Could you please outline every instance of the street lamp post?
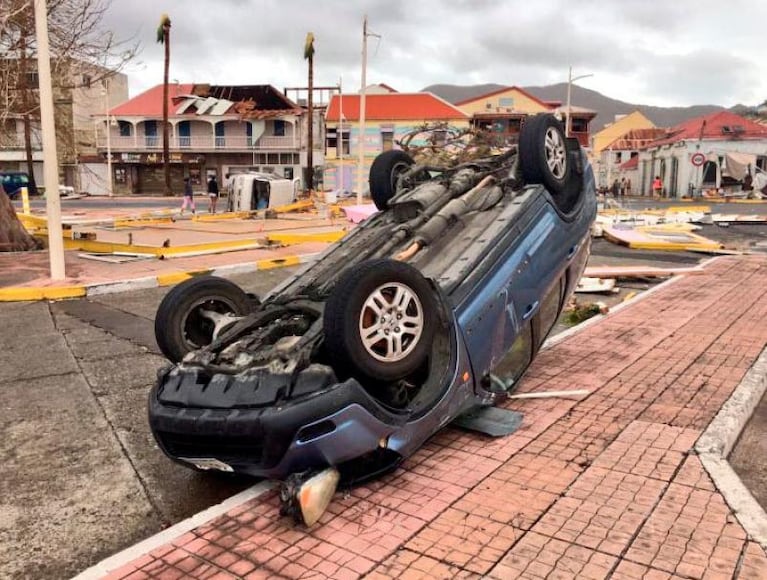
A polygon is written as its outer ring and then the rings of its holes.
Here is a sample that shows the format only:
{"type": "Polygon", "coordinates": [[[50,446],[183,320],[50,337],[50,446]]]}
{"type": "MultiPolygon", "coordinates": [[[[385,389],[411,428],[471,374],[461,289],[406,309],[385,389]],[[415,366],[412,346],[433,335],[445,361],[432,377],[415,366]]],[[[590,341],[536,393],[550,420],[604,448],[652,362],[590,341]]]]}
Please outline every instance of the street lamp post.
{"type": "Polygon", "coordinates": [[[46,0],[34,0],[35,28],[36,28],[40,110],[44,164],[44,181],[45,189],[51,280],[61,280],[65,279],[65,267],[60,199],[58,185],[58,167],[50,61],[50,56],[48,32],[47,5],[46,0]]]}
{"type": "Polygon", "coordinates": [[[571,101],[571,87],[573,82],[581,79],[589,77],[594,76],[593,74],[588,74],[572,77],[572,66],[570,66],[569,69],[567,91],[566,116],[566,124],[565,129],[566,137],[570,137],[571,101]]]}
{"type": "Polygon", "coordinates": [[[113,197],[113,179],[112,166],[111,143],[111,124],[112,120],[109,113],[109,81],[108,77],[105,81],[104,95],[105,99],[106,136],[107,156],[107,189],[109,197],[113,197]]]}

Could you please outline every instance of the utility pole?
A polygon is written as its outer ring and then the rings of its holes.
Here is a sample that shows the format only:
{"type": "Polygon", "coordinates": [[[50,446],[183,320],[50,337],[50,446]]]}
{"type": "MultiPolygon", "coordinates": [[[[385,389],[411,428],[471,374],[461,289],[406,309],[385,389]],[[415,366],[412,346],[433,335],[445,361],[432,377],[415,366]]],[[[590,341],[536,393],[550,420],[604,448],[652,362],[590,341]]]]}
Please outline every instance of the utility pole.
{"type": "Polygon", "coordinates": [[[344,184],[343,149],[343,113],[342,78],[339,78],[338,89],[339,87],[339,117],[337,133],[337,147],[339,163],[338,168],[338,177],[336,187],[342,194],[344,190],[344,184]]]}
{"type": "Polygon", "coordinates": [[[363,22],[362,66],[361,75],[360,108],[359,118],[358,141],[357,193],[357,204],[362,206],[364,179],[364,162],[365,130],[366,80],[367,52],[367,39],[368,35],[367,28],[367,15],[365,15],[363,22]]]}
{"type": "Polygon", "coordinates": [[[104,90],[105,100],[106,132],[107,158],[107,188],[109,197],[113,197],[113,179],[112,166],[111,143],[111,119],[109,111],[109,79],[108,77],[104,80],[105,86],[104,90]]]}
{"type": "Polygon", "coordinates": [[[58,186],[58,166],[52,88],[46,0],[34,0],[35,25],[38,48],[37,54],[42,137],[44,164],[44,182],[45,186],[50,268],[52,280],[63,280],[65,276],[65,268],[60,200],[58,186]]]}

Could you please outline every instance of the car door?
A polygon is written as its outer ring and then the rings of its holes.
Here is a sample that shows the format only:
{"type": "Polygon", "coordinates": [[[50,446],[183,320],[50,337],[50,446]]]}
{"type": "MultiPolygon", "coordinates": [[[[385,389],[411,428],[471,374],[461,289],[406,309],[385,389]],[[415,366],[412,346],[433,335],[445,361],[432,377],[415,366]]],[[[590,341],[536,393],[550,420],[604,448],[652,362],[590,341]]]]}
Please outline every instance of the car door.
{"type": "Polygon", "coordinates": [[[490,274],[481,281],[461,306],[458,320],[469,352],[475,378],[480,379],[496,368],[512,347],[521,331],[529,326],[548,291],[561,277],[567,266],[568,254],[575,251],[567,245],[568,231],[557,214],[548,203],[535,203],[515,225],[514,240],[494,264],[490,274]]]}

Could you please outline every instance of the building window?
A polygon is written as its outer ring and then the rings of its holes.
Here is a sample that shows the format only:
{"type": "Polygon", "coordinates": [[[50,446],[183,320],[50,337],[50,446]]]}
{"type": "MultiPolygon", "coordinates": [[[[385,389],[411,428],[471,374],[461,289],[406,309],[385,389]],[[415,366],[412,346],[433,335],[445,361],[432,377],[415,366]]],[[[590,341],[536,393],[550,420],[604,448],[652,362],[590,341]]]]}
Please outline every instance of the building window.
{"type": "Polygon", "coordinates": [[[282,120],[274,120],[274,136],[279,136],[284,137],[286,133],[286,122],[282,120]]]}
{"type": "Polygon", "coordinates": [[[191,146],[191,129],[189,121],[182,121],[177,124],[178,140],[179,147],[187,148],[191,146]]]}
{"type": "Polygon", "coordinates": [[[350,131],[344,131],[340,134],[341,142],[341,150],[343,155],[350,155],[350,131]]]}
{"type": "Polygon", "coordinates": [[[444,146],[447,141],[447,131],[442,129],[438,130],[434,130],[431,140],[434,146],[444,146]]]}
{"type": "Polygon", "coordinates": [[[118,121],[119,133],[120,137],[130,137],[132,134],[132,126],[129,122],[123,121],[118,121]]]}
{"type": "Polygon", "coordinates": [[[223,122],[215,123],[215,145],[217,148],[221,147],[225,147],[226,143],[225,132],[225,126],[223,122]]]}
{"type": "Polygon", "coordinates": [[[145,135],[145,143],[146,147],[158,147],[157,126],[157,122],[153,120],[148,120],[150,121],[145,121],[144,129],[145,135]]]}
{"type": "Polygon", "coordinates": [[[270,165],[278,165],[279,163],[279,154],[275,153],[268,153],[267,156],[267,160],[266,162],[270,165]]]}
{"type": "Polygon", "coordinates": [[[588,122],[586,119],[574,117],[571,117],[570,124],[571,122],[571,128],[572,132],[577,133],[588,133],[588,122]]]}
{"type": "Polygon", "coordinates": [[[82,77],[82,85],[86,88],[91,88],[91,85],[92,79],[90,75],[83,74],[82,77]]]}
{"type": "Polygon", "coordinates": [[[382,151],[390,151],[393,147],[393,131],[387,131],[381,131],[382,147],[382,151]]]}
{"type": "Polygon", "coordinates": [[[37,71],[26,72],[26,82],[28,87],[33,88],[39,86],[39,76],[37,71]]]}
{"type": "Polygon", "coordinates": [[[622,159],[622,153],[620,152],[615,152],[614,157],[614,163],[616,164],[620,164],[622,159]]]}
{"type": "Polygon", "coordinates": [[[293,161],[293,158],[292,154],[288,153],[281,153],[280,156],[280,164],[283,165],[291,165],[293,161]]]}
{"type": "Polygon", "coordinates": [[[514,107],[514,98],[510,97],[499,98],[499,107],[503,107],[512,108],[514,107]]]}

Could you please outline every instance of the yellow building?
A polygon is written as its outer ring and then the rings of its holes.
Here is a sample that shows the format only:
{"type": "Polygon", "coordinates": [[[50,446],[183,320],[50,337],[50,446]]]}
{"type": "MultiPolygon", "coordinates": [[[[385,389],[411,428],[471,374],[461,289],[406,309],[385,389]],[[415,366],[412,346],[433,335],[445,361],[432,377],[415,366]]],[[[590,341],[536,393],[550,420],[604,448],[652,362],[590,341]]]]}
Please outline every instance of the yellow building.
{"type": "Polygon", "coordinates": [[[593,136],[592,153],[597,158],[608,145],[632,131],[640,129],[651,129],[656,127],[652,122],[639,111],[634,112],[620,118],[597,133],[593,136]]]}
{"type": "MultiPolygon", "coordinates": [[[[516,140],[525,117],[541,113],[566,114],[560,102],[545,102],[516,86],[502,88],[485,94],[458,102],[455,106],[471,117],[472,126],[483,129],[489,129],[499,134],[503,139],[516,140]]],[[[597,114],[593,111],[578,107],[570,107],[570,135],[577,138],[583,147],[589,147],[589,123],[597,114]]]]}

